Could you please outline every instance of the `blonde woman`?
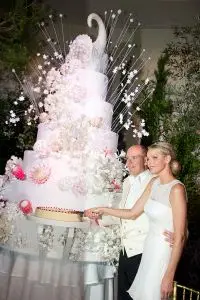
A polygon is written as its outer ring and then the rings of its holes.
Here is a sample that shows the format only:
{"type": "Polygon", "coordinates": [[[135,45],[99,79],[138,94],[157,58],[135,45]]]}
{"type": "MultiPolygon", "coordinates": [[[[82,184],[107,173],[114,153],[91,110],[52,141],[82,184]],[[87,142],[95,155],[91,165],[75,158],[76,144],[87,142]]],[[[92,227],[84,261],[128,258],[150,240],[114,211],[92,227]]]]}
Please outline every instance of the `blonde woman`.
{"type": "Polygon", "coordinates": [[[141,263],[137,274],[133,283],[128,292],[134,300],[154,300],[169,299],[173,289],[173,282],[176,269],[181,255],[185,240],[187,207],[186,202],[186,193],[183,184],[175,178],[176,175],[180,168],[171,145],[165,142],[159,142],[152,145],[148,148],[147,158],[148,166],[152,174],[158,175],[152,179],[145,190],[132,209],[115,209],[103,207],[91,209],[92,213],[101,215],[105,214],[125,219],[135,219],[144,212],[148,215],[150,225],[148,234],[145,243],[141,263]],[[170,248],[163,238],[163,231],[166,229],[174,232],[174,240],[173,247],[170,248]]]}

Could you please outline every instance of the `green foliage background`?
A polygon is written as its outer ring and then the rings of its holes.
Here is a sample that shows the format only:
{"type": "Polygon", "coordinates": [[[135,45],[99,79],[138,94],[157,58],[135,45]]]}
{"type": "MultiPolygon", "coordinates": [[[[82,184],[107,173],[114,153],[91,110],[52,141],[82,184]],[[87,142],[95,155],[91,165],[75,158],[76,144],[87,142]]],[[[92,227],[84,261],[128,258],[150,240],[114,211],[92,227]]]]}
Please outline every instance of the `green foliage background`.
{"type": "MultiPolygon", "coordinates": [[[[5,124],[6,119],[9,115],[10,110],[12,110],[14,101],[19,95],[19,86],[11,70],[14,68],[19,76],[23,76],[24,72],[26,72],[31,56],[36,53],[37,49],[39,46],[37,39],[39,30],[37,23],[42,21],[49,13],[50,9],[40,1],[34,0],[6,0],[1,0],[0,23],[0,173],[3,173],[5,163],[10,156],[13,155],[21,156],[24,149],[29,149],[35,140],[36,130],[34,126],[27,127],[26,121],[23,116],[18,124],[15,126],[5,124]]],[[[27,107],[27,101],[18,104],[17,109],[23,113],[27,107]]]]}

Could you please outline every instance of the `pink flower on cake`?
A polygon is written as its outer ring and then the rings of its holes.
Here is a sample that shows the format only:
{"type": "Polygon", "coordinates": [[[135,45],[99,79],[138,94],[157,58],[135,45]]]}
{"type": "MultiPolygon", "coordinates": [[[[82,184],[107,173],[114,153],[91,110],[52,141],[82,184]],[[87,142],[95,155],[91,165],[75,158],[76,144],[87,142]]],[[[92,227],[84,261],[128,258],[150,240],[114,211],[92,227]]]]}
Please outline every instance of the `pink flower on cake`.
{"type": "Polygon", "coordinates": [[[49,165],[47,163],[41,162],[33,166],[30,172],[30,174],[29,176],[32,181],[37,184],[43,184],[48,180],[51,173],[51,169],[49,165]]]}
{"type": "Polygon", "coordinates": [[[21,166],[20,165],[16,165],[12,170],[12,174],[19,180],[25,180],[26,176],[21,166]]]}
{"type": "Polygon", "coordinates": [[[14,156],[10,156],[12,157],[7,161],[5,169],[5,175],[7,175],[9,179],[13,178],[14,177],[20,180],[24,180],[26,176],[25,173],[22,168],[22,161],[21,159],[14,156]]]}
{"type": "Polygon", "coordinates": [[[32,213],[32,206],[30,201],[28,200],[21,200],[19,203],[19,208],[24,214],[28,214],[32,213]]]}

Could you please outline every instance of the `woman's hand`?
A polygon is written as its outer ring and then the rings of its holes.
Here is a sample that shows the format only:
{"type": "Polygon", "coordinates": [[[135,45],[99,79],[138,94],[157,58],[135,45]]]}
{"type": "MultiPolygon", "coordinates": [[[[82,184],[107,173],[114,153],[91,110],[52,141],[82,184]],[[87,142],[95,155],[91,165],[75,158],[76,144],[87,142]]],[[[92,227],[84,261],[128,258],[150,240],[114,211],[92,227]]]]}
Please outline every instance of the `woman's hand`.
{"type": "Polygon", "coordinates": [[[170,275],[166,273],[163,278],[162,280],[161,287],[161,298],[162,300],[167,299],[169,299],[173,292],[173,276],[170,275]]]}
{"type": "Polygon", "coordinates": [[[84,215],[89,218],[92,219],[97,219],[101,217],[104,213],[105,212],[105,208],[103,207],[95,207],[97,208],[92,208],[85,210],[84,215]]]}

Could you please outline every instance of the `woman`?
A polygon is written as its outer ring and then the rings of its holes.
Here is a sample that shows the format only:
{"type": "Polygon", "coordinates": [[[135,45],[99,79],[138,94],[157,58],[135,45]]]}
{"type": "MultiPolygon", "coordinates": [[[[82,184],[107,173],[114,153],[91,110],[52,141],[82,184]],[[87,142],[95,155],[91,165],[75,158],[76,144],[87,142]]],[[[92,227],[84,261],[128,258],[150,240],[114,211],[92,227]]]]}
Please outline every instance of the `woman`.
{"type": "Polygon", "coordinates": [[[158,176],[153,178],[145,190],[143,194],[138,200],[132,209],[116,209],[103,207],[91,209],[91,213],[102,215],[104,214],[126,219],[136,219],[144,210],[149,218],[149,232],[145,242],[143,254],[140,266],[134,282],[128,292],[134,300],[152,300],[169,299],[173,289],[173,282],[175,273],[182,251],[184,245],[186,228],[186,216],[187,212],[186,203],[186,194],[185,189],[182,183],[174,178],[179,170],[178,162],[176,161],[174,152],[170,144],[163,142],[158,142],[148,148],[147,158],[148,166],[151,172],[158,176]],[[170,231],[174,231],[174,241],[172,249],[163,239],[162,233],[166,228],[170,231]]]}

